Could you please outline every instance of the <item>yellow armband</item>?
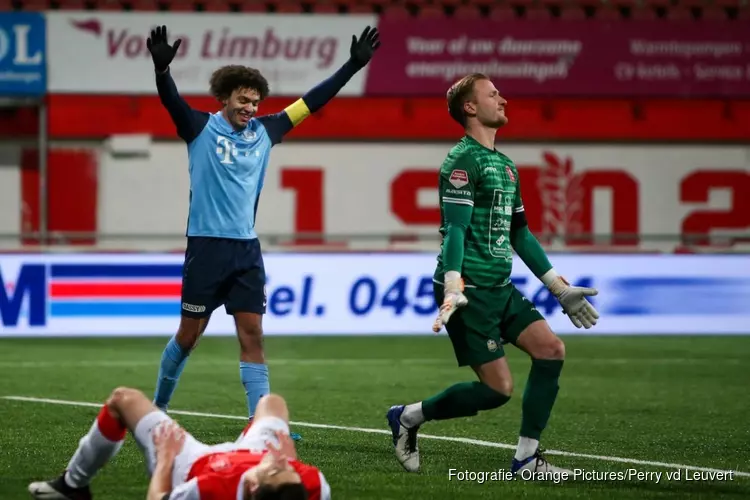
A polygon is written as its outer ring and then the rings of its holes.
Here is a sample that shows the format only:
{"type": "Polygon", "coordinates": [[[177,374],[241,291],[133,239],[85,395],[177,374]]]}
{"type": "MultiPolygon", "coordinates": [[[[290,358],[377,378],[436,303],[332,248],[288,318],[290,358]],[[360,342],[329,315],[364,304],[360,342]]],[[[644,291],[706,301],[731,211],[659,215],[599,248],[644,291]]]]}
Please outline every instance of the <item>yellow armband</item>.
{"type": "Polygon", "coordinates": [[[311,113],[307,105],[302,98],[301,98],[296,101],[287,107],[284,110],[292,123],[295,127],[311,114],[311,113]]]}

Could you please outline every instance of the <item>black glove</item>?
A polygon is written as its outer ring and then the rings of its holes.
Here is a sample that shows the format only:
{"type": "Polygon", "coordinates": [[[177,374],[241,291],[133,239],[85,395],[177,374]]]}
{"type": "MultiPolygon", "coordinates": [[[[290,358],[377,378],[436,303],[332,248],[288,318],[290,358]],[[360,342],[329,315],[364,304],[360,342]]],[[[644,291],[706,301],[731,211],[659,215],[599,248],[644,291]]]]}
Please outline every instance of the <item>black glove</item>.
{"type": "Polygon", "coordinates": [[[367,26],[362,33],[360,38],[358,41],[355,35],[352,35],[352,41],[350,51],[350,57],[352,62],[360,68],[365,66],[370,60],[375,52],[380,46],[379,35],[378,29],[367,26]]]}
{"type": "Polygon", "coordinates": [[[156,72],[165,72],[174,58],[181,43],[181,39],[176,40],[173,46],[169,45],[167,39],[167,31],[166,26],[161,26],[151,31],[151,35],[147,40],[147,47],[151,54],[156,72]]]}

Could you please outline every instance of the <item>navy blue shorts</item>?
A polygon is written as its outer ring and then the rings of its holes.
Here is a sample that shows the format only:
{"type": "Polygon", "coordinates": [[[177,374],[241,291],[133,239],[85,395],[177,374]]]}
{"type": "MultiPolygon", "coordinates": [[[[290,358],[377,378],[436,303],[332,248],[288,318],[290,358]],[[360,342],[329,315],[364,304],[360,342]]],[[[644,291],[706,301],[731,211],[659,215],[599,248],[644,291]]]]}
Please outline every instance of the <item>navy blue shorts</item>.
{"type": "Polygon", "coordinates": [[[197,318],[208,317],[218,307],[225,305],[228,314],[243,312],[264,314],[266,310],[266,277],[259,239],[245,240],[205,237],[188,237],[183,273],[181,299],[182,316],[197,318]]]}

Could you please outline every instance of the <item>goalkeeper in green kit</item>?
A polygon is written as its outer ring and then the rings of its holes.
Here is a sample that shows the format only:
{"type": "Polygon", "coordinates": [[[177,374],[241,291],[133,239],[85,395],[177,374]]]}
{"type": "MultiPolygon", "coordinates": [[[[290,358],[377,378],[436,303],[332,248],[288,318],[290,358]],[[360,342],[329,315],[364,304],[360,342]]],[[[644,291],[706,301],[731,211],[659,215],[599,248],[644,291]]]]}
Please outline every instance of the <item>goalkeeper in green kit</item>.
{"type": "Polygon", "coordinates": [[[544,250],[528,228],[522,200],[518,173],[514,162],[494,148],[496,131],[507,123],[504,100],[490,80],[482,74],[471,74],[456,82],[447,93],[450,116],[464,127],[465,135],[451,150],[440,169],[439,186],[442,244],[434,279],[434,295],[441,308],[432,330],[438,332],[446,326],[459,366],[471,366],[479,381],[458,383],[421,402],[391,407],[387,415],[397,459],[408,472],[419,470],[418,429],[427,421],[473,416],[480,411],[499,408],[510,400],[513,384],[502,344],[510,343],[528,353],[532,362],[522,401],[522,417],[518,447],[511,464],[511,472],[529,471],[539,473],[565,471],[548,463],[539,447],[540,437],[548,422],[559,388],[558,383],[565,356],[564,344],[552,331],[542,315],[510,282],[513,250],[559,301],[565,313],[576,327],[590,328],[597,323],[598,313],[585,297],[598,294],[595,289],[570,286],[552,267],[544,250]]]}

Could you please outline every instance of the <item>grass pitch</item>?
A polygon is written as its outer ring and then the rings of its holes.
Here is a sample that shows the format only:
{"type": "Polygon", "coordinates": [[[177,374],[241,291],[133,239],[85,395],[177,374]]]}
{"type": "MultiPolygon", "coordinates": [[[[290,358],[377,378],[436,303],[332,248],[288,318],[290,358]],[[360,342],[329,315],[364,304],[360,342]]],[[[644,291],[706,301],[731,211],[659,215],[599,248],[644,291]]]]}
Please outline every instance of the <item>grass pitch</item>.
{"type": "MultiPolygon", "coordinates": [[[[272,389],[288,398],[295,430],[304,436],[298,447],[300,458],[321,468],[332,486],[334,499],[541,498],[676,498],[750,498],[750,397],[748,368],[750,337],[621,337],[565,336],[567,356],[557,403],[541,445],[567,453],[547,456],[553,464],[599,473],[636,471],[624,480],[583,480],[565,483],[509,481],[459,481],[448,472],[507,470],[520,427],[521,400],[530,363],[528,357],[506,345],[515,383],[514,399],[502,408],[473,417],[426,424],[421,433],[449,439],[421,439],[422,472],[407,474],[394,459],[384,416],[390,405],[423,399],[456,382],[473,379],[470,370],[457,368],[446,336],[431,337],[269,337],[266,342],[272,389]],[[738,471],[729,478],[717,479],[713,471],[696,471],[685,466],[738,471]],[[680,471],[680,478],[665,476],[680,471]]],[[[158,365],[166,338],[2,339],[0,345],[0,500],[27,499],[26,485],[33,480],[51,478],[60,473],[97,413],[97,407],[5,399],[15,396],[101,404],[115,386],[128,385],[153,393],[158,365]]],[[[190,357],[170,408],[214,415],[174,415],[198,439],[208,442],[234,440],[245,424],[246,401],[239,377],[236,339],[206,337],[190,357]]],[[[95,478],[92,487],[96,498],[123,500],[144,498],[148,483],[141,457],[130,437],[120,454],[95,478]]]]}

